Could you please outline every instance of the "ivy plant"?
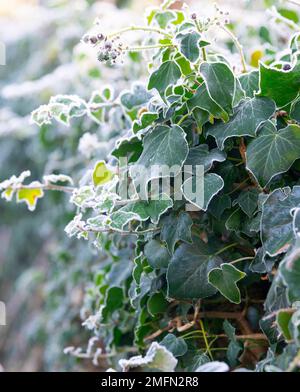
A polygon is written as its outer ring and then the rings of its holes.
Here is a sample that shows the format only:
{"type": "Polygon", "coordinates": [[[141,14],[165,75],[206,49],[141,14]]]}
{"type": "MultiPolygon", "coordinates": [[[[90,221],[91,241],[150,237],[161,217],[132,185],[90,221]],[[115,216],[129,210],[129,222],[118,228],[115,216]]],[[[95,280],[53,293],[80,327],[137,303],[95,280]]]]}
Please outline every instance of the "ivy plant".
{"type": "Polygon", "coordinates": [[[105,346],[105,353],[94,352],[106,358],[123,358],[112,363],[119,370],[127,371],[132,368],[196,371],[225,371],[244,368],[260,371],[300,371],[299,315],[300,293],[299,215],[300,199],[299,173],[300,151],[300,66],[299,33],[292,35],[284,52],[279,50],[267,64],[260,62],[257,69],[247,64],[247,57],[232,30],[226,12],[217,8],[213,17],[209,18],[181,9],[170,8],[173,2],[168,0],[147,14],[147,25],[132,26],[110,33],[99,31],[83,36],[83,42],[94,49],[98,59],[113,66],[122,61],[127,53],[148,52],[143,66],[150,71],[146,83],[134,83],[131,89],[114,95],[113,89],[102,89],[88,101],[75,96],[56,96],[32,113],[32,120],[39,125],[55,121],[71,124],[74,117],[87,117],[104,124],[110,115],[120,122],[123,132],[106,160],[93,161],[77,186],[69,176],[57,173],[44,177],[42,181],[26,182],[28,171],[0,183],[3,199],[26,203],[31,211],[47,190],[70,192],[70,202],[76,206],[77,214],[64,230],[71,237],[91,241],[97,249],[108,254],[109,258],[96,273],[92,287],[87,291],[86,300],[93,303],[94,312],[83,323],[105,346]],[[211,39],[211,30],[228,35],[238,56],[225,55],[221,45],[211,39]],[[128,46],[125,35],[131,32],[140,33],[138,46],[128,46]],[[132,356],[137,349],[142,355],[132,356]]]}

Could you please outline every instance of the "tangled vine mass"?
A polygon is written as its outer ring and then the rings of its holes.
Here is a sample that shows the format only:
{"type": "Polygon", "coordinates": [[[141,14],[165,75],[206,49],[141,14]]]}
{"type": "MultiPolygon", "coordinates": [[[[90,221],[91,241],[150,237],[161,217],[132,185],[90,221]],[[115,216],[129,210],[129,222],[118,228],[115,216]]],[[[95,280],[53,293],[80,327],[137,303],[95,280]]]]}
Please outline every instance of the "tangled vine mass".
{"type": "MultiPolygon", "coordinates": [[[[108,128],[117,121],[122,130],[105,160],[87,153],[86,171],[80,173],[80,181],[56,171],[29,182],[29,170],[11,177],[0,184],[3,199],[24,202],[32,212],[47,192],[66,192],[76,213],[65,228],[66,234],[86,243],[87,253],[91,244],[102,262],[86,292],[84,302],[89,305],[89,312],[84,316],[83,327],[89,331],[90,338],[86,354],[81,348],[65,347],[65,354],[91,359],[96,366],[103,359],[110,370],[211,371],[300,371],[300,25],[273,9],[271,19],[290,28],[290,36],[284,46],[268,52],[268,57],[251,63],[230,22],[230,13],[216,7],[213,17],[205,17],[184,7],[177,9],[171,1],[167,1],[148,12],[145,25],[131,25],[114,32],[102,31],[100,20],[81,40],[99,61],[98,66],[119,67],[138,56],[138,64],[148,75],[147,81],[136,81],[125,92],[108,85],[92,93],[89,100],[73,95],[56,95],[32,113],[32,122],[41,127],[58,122],[72,128],[72,121],[87,117],[98,125],[108,128]],[[140,171],[141,167],[148,169],[162,165],[174,169],[166,176],[154,170],[140,171]],[[169,194],[164,193],[162,179],[169,184],[169,194]],[[224,49],[224,37],[231,43],[224,49]],[[152,196],[154,179],[157,192],[152,196]],[[126,37],[134,36],[134,43],[126,37]]],[[[79,149],[90,152],[99,145],[97,137],[87,132],[80,140],[79,149]]]]}

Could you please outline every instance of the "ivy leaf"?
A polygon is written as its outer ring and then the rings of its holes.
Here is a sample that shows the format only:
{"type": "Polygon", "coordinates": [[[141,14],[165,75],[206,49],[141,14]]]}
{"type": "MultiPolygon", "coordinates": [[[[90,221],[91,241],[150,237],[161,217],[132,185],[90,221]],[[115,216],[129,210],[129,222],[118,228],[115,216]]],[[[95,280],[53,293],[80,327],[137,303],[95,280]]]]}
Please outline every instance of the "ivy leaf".
{"type": "Polygon", "coordinates": [[[208,210],[216,219],[220,219],[222,215],[225,210],[230,208],[231,206],[231,197],[225,194],[221,194],[223,195],[216,195],[210,203],[208,209],[208,210]]]}
{"type": "Polygon", "coordinates": [[[217,103],[227,114],[231,114],[236,85],[236,81],[234,76],[231,70],[226,63],[218,62],[211,62],[213,63],[203,62],[200,67],[200,71],[202,75],[206,85],[209,94],[213,101],[217,103]]]}
{"type": "Polygon", "coordinates": [[[255,189],[251,189],[240,193],[238,197],[233,203],[233,205],[239,204],[238,205],[242,208],[243,212],[247,214],[250,219],[257,208],[258,203],[258,199],[259,191],[255,189]]]}
{"type": "Polygon", "coordinates": [[[292,69],[286,71],[282,70],[268,66],[260,62],[260,88],[259,95],[268,97],[274,100],[278,107],[283,107],[293,101],[297,96],[299,92],[300,88],[300,63],[298,60],[292,69]]]}
{"type": "Polygon", "coordinates": [[[276,323],[279,330],[282,335],[287,342],[292,340],[292,336],[290,331],[289,329],[289,325],[293,314],[294,313],[286,309],[282,309],[277,312],[276,317],[276,323]]]}
{"type": "Polygon", "coordinates": [[[225,121],[228,117],[228,115],[224,111],[210,96],[204,83],[202,85],[198,87],[192,98],[190,98],[187,102],[188,109],[192,112],[193,111],[197,108],[201,109],[206,111],[214,117],[220,119],[224,119],[225,121]]]}
{"type": "Polygon", "coordinates": [[[292,104],[291,108],[290,117],[295,120],[299,123],[300,123],[300,100],[298,100],[292,104]]]}
{"type": "Polygon", "coordinates": [[[188,347],[184,339],[180,337],[177,337],[173,334],[169,333],[161,340],[160,344],[165,347],[176,357],[182,356],[187,352],[188,348],[188,347]]]}
{"type": "Polygon", "coordinates": [[[198,165],[199,166],[204,166],[204,173],[210,170],[214,162],[222,162],[226,160],[226,154],[218,149],[216,148],[209,151],[208,144],[199,144],[201,145],[189,149],[189,153],[185,162],[185,169],[187,165],[194,166],[198,165]]]}
{"type": "Polygon", "coordinates": [[[170,372],[174,371],[176,367],[178,362],[171,352],[161,345],[156,342],[153,342],[147,352],[144,358],[141,355],[132,357],[128,360],[122,359],[118,362],[124,372],[128,372],[132,369],[141,368],[146,371],[150,369],[154,369],[159,370],[165,372],[170,372]]]}
{"type": "Polygon", "coordinates": [[[158,178],[162,176],[161,171],[161,167],[175,167],[175,170],[173,174],[175,176],[179,173],[184,162],[188,154],[188,145],[186,139],[186,135],[182,128],[174,124],[172,127],[164,126],[158,126],[148,133],[146,135],[143,140],[143,151],[137,162],[130,169],[130,174],[134,182],[146,186],[149,181],[154,178],[158,178]]]}
{"type": "Polygon", "coordinates": [[[92,176],[93,180],[93,183],[95,187],[101,186],[105,184],[111,180],[114,174],[108,169],[105,162],[104,161],[101,161],[97,162],[94,168],[92,176]]]}
{"type": "Polygon", "coordinates": [[[122,307],[124,298],[123,289],[120,287],[109,287],[106,292],[104,305],[102,307],[100,311],[101,313],[101,321],[105,323],[106,322],[108,322],[108,318],[111,316],[114,311],[119,309],[122,307]]]}
{"type": "Polygon", "coordinates": [[[163,63],[161,65],[158,69],[152,73],[149,79],[148,88],[150,90],[154,88],[158,91],[162,98],[164,98],[165,90],[171,85],[175,85],[181,76],[181,72],[179,66],[175,62],[170,60],[163,63]]]}
{"type": "Polygon", "coordinates": [[[300,206],[300,186],[294,186],[292,190],[290,188],[276,189],[267,198],[262,207],[261,230],[261,238],[264,249],[271,257],[287,251],[293,240],[294,235],[293,230],[293,216],[291,215],[291,211],[300,206]]]}
{"type": "Polygon", "coordinates": [[[159,241],[152,239],[151,241],[147,242],[144,249],[144,253],[150,265],[155,269],[166,268],[168,265],[170,260],[170,256],[168,251],[166,247],[159,241]]]}
{"type": "Polygon", "coordinates": [[[200,39],[200,35],[198,32],[194,31],[189,31],[191,32],[186,32],[177,34],[175,38],[176,40],[179,44],[179,49],[180,51],[188,60],[192,62],[196,62],[198,60],[200,53],[200,48],[199,43],[200,39]]]}
{"type": "Polygon", "coordinates": [[[194,371],[197,372],[206,372],[204,373],[213,372],[219,372],[217,373],[223,372],[227,372],[229,371],[229,367],[225,362],[215,361],[211,361],[200,366],[194,371]]]}
{"type": "Polygon", "coordinates": [[[191,229],[193,222],[189,214],[182,211],[178,216],[174,213],[169,215],[165,217],[161,220],[162,227],[160,236],[161,240],[167,244],[168,251],[173,254],[175,247],[176,243],[180,240],[188,243],[192,243],[191,233],[191,229]]]}
{"type": "Polygon", "coordinates": [[[300,295],[300,287],[299,283],[300,275],[300,249],[299,238],[295,245],[290,252],[286,255],[284,259],[280,264],[279,269],[279,273],[288,289],[288,296],[291,302],[299,301],[300,295]]]}
{"type": "Polygon", "coordinates": [[[150,112],[146,112],[144,113],[143,113],[139,120],[135,120],[133,124],[133,132],[136,133],[143,129],[144,129],[153,124],[154,121],[158,119],[159,115],[156,113],[150,112]]]}
{"type": "Polygon", "coordinates": [[[194,175],[188,178],[182,185],[182,192],[184,196],[188,201],[199,209],[206,211],[211,201],[216,194],[223,188],[224,184],[223,178],[214,173],[208,173],[201,177],[194,175]]]}
{"type": "MultiPolygon", "coordinates": [[[[18,203],[23,202],[25,202],[27,206],[30,211],[34,211],[36,207],[37,201],[38,199],[43,197],[44,193],[40,183],[36,181],[34,181],[27,186],[31,188],[23,188],[17,191],[17,201],[18,203]]],[[[13,193],[11,188],[9,188],[10,194],[9,196],[12,196],[12,192],[13,193]]]]}
{"type": "Polygon", "coordinates": [[[148,103],[152,96],[146,89],[144,85],[140,83],[135,83],[137,84],[133,84],[132,90],[124,92],[120,95],[120,99],[121,103],[126,109],[131,110],[144,104],[148,103]]]}
{"type": "Polygon", "coordinates": [[[132,136],[134,137],[124,138],[120,138],[117,142],[115,148],[112,150],[111,155],[117,158],[127,158],[128,162],[129,163],[136,162],[140,156],[143,150],[142,141],[136,136],[132,136]]]}
{"type": "Polygon", "coordinates": [[[272,122],[268,121],[260,132],[257,138],[250,142],[247,148],[246,155],[247,168],[255,177],[261,186],[266,186],[275,175],[285,172],[290,168],[294,161],[300,157],[300,127],[297,125],[289,125],[285,128],[278,130],[276,128],[272,122]]]}
{"type": "Polygon", "coordinates": [[[53,118],[65,125],[70,125],[70,118],[84,116],[88,110],[86,102],[77,96],[75,95],[59,95],[51,97],[48,105],[43,105],[39,108],[32,112],[31,118],[33,122],[40,126],[44,124],[50,124],[52,119],[53,118]]]}
{"type": "Polygon", "coordinates": [[[205,298],[214,295],[217,291],[208,281],[207,277],[210,270],[218,266],[222,263],[222,259],[218,256],[212,254],[207,245],[197,237],[198,238],[193,238],[193,244],[182,244],[176,249],[168,269],[167,275],[168,289],[168,297],[178,299],[194,299],[205,298]]]}
{"type": "Polygon", "coordinates": [[[221,122],[208,128],[207,134],[213,136],[215,139],[219,148],[224,149],[224,142],[229,138],[239,136],[250,136],[255,137],[257,131],[261,124],[269,119],[274,113],[276,108],[274,102],[267,98],[256,98],[244,100],[234,109],[234,114],[230,121],[226,123],[221,122]]]}
{"type": "Polygon", "coordinates": [[[245,92],[247,97],[254,98],[255,94],[259,89],[259,71],[254,70],[248,73],[242,74],[239,78],[239,80],[243,89],[245,92]]]}
{"type": "Polygon", "coordinates": [[[152,223],[157,224],[162,214],[172,207],[173,203],[172,199],[164,194],[159,196],[157,200],[153,199],[148,201],[139,201],[131,202],[126,205],[118,210],[114,212],[110,215],[111,221],[110,227],[121,230],[128,223],[133,220],[144,221],[151,219],[152,223]]]}
{"type": "Polygon", "coordinates": [[[157,293],[155,293],[149,297],[148,301],[147,302],[147,308],[150,314],[153,316],[160,314],[162,314],[166,312],[169,305],[169,303],[166,299],[164,294],[161,292],[157,293]]]}
{"type": "Polygon", "coordinates": [[[177,18],[173,11],[166,11],[164,12],[158,12],[155,14],[155,18],[160,28],[165,29],[169,23],[171,21],[177,18]]]}
{"type": "Polygon", "coordinates": [[[241,297],[239,289],[236,283],[245,277],[246,275],[245,273],[239,270],[231,264],[227,263],[223,263],[219,268],[215,268],[210,271],[208,275],[208,279],[209,283],[218,289],[222,295],[228,299],[231,302],[238,304],[241,302],[241,297]]]}

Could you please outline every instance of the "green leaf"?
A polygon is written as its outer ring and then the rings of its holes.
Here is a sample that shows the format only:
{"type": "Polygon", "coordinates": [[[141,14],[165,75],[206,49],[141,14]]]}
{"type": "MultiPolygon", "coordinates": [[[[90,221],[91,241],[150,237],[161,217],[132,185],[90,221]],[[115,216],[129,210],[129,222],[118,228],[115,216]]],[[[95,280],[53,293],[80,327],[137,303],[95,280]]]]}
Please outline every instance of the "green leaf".
{"type": "Polygon", "coordinates": [[[226,154],[218,149],[216,148],[209,151],[208,144],[203,144],[189,149],[189,153],[185,162],[185,170],[187,165],[194,166],[198,165],[199,166],[204,165],[204,172],[209,171],[213,165],[214,162],[222,162],[226,160],[226,154]]]}
{"type": "Polygon", "coordinates": [[[300,206],[300,186],[294,186],[291,192],[290,188],[277,189],[272,192],[262,206],[261,231],[261,238],[264,249],[271,257],[287,251],[292,242],[294,237],[293,228],[293,216],[291,215],[291,211],[300,206]]]}
{"type": "Polygon", "coordinates": [[[181,76],[181,72],[179,66],[173,61],[167,61],[162,63],[158,70],[154,71],[151,75],[149,79],[148,88],[150,90],[154,88],[158,91],[162,98],[164,98],[166,89],[171,85],[175,85],[181,76]]]}
{"type": "Polygon", "coordinates": [[[156,113],[148,112],[144,112],[146,113],[143,113],[139,120],[134,121],[133,126],[133,132],[136,133],[143,129],[144,129],[153,124],[154,121],[158,119],[159,115],[156,113]]]}
{"type": "Polygon", "coordinates": [[[231,206],[231,197],[225,194],[221,194],[223,195],[216,195],[210,203],[208,209],[208,210],[216,219],[220,219],[222,215],[225,210],[230,208],[231,206]]]}
{"type": "Polygon", "coordinates": [[[276,315],[276,323],[280,332],[283,336],[286,341],[291,341],[292,339],[291,333],[289,329],[289,325],[293,314],[294,313],[286,309],[281,309],[283,310],[279,310],[276,315]]]}
{"type": "Polygon", "coordinates": [[[119,309],[123,306],[123,302],[124,298],[123,289],[119,287],[109,287],[107,291],[106,292],[104,304],[102,308],[101,309],[101,321],[105,323],[109,321],[109,319],[113,312],[119,309]]]}
{"type": "Polygon", "coordinates": [[[154,317],[155,315],[162,314],[166,312],[169,305],[169,303],[165,298],[164,294],[160,292],[161,293],[156,293],[150,296],[147,303],[147,308],[150,314],[154,317]]]}
{"type": "Polygon", "coordinates": [[[295,245],[280,264],[279,269],[279,274],[283,279],[284,283],[288,289],[288,296],[291,302],[299,301],[300,295],[300,249],[299,238],[295,245]]]}
{"type": "Polygon", "coordinates": [[[94,168],[92,176],[94,186],[96,187],[104,185],[112,179],[113,175],[112,171],[110,171],[107,167],[105,162],[104,161],[101,161],[97,162],[94,168]]]}
{"type": "Polygon", "coordinates": [[[237,282],[244,278],[247,275],[232,265],[228,263],[223,263],[219,268],[215,268],[210,271],[208,275],[208,279],[209,283],[218,289],[222,295],[228,299],[229,301],[237,304],[241,302],[241,297],[239,289],[236,283],[237,282]]]}
{"type": "Polygon", "coordinates": [[[210,96],[226,113],[230,114],[232,111],[233,101],[235,93],[236,83],[235,77],[230,69],[227,64],[219,62],[209,63],[201,63],[200,71],[204,79],[208,92],[210,96]]]}
{"type": "Polygon", "coordinates": [[[182,191],[185,198],[192,204],[196,207],[201,210],[206,211],[211,201],[216,194],[223,188],[224,184],[223,178],[214,173],[209,173],[201,177],[194,175],[188,178],[182,185],[182,191]]]}
{"type": "Polygon", "coordinates": [[[240,206],[243,211],[247,214],[250,219],[257,208],[258,204],[258,197],[259,193],[258,190],[254,189],[249,189],[251,190],[244,191],[240,193],[237,199],[233,202],[233,206],[237,204],[240,206]]]}
{"type": "Polygon", "coordinates": [[[205,298],[214,295],[217,291],[208,281],[207,277],[210,270],[218,266],[222,263],[222,259],[220,257],[213,254],[205,243],[197,237],[198,238],[193,238],[193,244],[181,244],[176,250],[169,266],[167,274],[168,290],[168,297],[178,299],[194,299],[205,298]]]}
{"type": "Polygon", "coordinates": [[[236,341],[235,330],[236,332],[236,330],[228,320],[225,320],[223,323],[223,328],[225,333],[230,340],[236,341]]]}
{"type": "Polygon", "coordinates": [[[154,269],[167,268],[170,260],[170,256],[169,253],[167,249],[161,242],[154,239],[150,240],[152,241],[147,242],[145,246],[144,253],[149,263],[154,269]]]}
{"type": "Polygon", "coordinates": [[[117,158],[127,158],[128,162],[129,163],[136,162],[140,156],[143,150],[143,148],[142,141],[136,136],[132,136],[134,137],[124,138],[120,138],[117,142],[115,147],[110,154],[117,158]]]}
{"type": "Polygon", "coordinates": [[[176,357],[182,356],[187,352],[188,348],[188,347],[184,339],[180,337],[177,337],[173,334],[169,333],[161,340],[160,344],[165,347],[176,357]]]}
{"type": "Polygon", "coordinates": [[[260,132],[257,138],[250,142],[247,148],[246,155],[247,168],[255,177],[261,186],[266,186],[275,175],[286,172],[290,168],[294,161],[300,157],[300,127],[296,125],[288,125],[285,129],[276,130],[276,128],[272,122],[268,121],[260,132]]]}
{"type": "Polygon", "coordinates": [[[158,12],[155,14],[155,18],[157,22],[161,29],[165,29],[169,23],[171,21],[176,19],[176,16],[174,12],[170,11],[166,11],[164,12],[158,12]]]}
{"type": "Polygon", "coordinates": [[[202,84],[202,85],[198,87],[192,98],[190,98],[187,102],[187,104],[189,111],[193,111],[197,108],[201,109],[206,111],[214,117],[220,119],[224,119],[224,120],[228,118],[228,116],[220,106],[211,98],[205,85],[206,84],[202,84]]]}
{"type": "Polygon", "coordinates": [[[254,98],[250,99],[244,100],[234,109],[233,117],[226,123],[220,122],[209,127],[206,134],[213,136],[215,139],[219,148],[224,149],[224,142],[229,138],[239,136],[250,136],[255,137],[257,131],[261,124],[269,119],[275,113],[275,103],[267,98],[254,98]]]}
{"type": "Polygon", "coordinates": [[[259,89],[259,71],[255,70],[245,74],[242,74],[239,78],[239,80],[243,89],[245,92],[247,97],[253,98],[255,94],[259,89]]]}
{"type": "Polygon", "coordinates": [[[260,62],[260,88],[259,95],[268,97],[274,100],[279,108],[283,107],[293,101],[297,96],[299,92],[300,88],[300,63],[298,60],[293,68],[287,71],[282,70],[270,67],[260,62]]]}
{"type": "Polygon", "coordinates": [[[179,50],[188,60],[192,62],[196,62],[198,60],[200,53],[200,48],[199,43],[200,39],[200,35],[198,32],[194,31],[189,31],[191,32],[185,32],[177,34],[175,38],[176,40],[179,44],[179,50]]]}
{"type": "Polygon", "coordinates": [[[295,120],[299,123],[300,123],[300,100],[298,100],[292,104],[291,108],[290,117],[295,120]]]}
{"type": "Polygon", "coordinates": [[[123,92],[120,96],[120,100],[122,104],[126,109],[131,110],[144,104],[148,103],[148,101],[152,98],[152,94],[149,93],[146,89],[143,84],[137,83],[135,85],[134,83],[131,91],[123,92]]]}
{"type": "Polygon", "coordinates": [[[193,222],[190,216],[186,213],[182,211],[178,216],[174,213],[169,215],[165,217],[161,220],[162,227],[160,236],[161,240],[165,242],[170,253],[173,254],[175,247],[176,243],[180,240],[188,243],[192,242],[191,234],[191,230],[193,222]]]}
{"type": "Polygon", "coordinates": [[[156,200],[142,201],[130,202],[126,205],[118,210],[114,212],[110,215],[111,221],[110,226],[115,229],[122,230],[124,226],[128,223],[133,220],[144,221],[151,219],[152,223],[157,224],[162,214],[172,207],[173,203],[172,199],[168,195],[163,194],[156,200]]]}
{"type": "Polygon", "coordinates": [[[148,133],[146,135],[143,140],[144,149],[138,161],[130,169],[130,174],[135,183],[144,184],[145,187],[149,181],[154,178],[158,178],[162,176],[161,171],[161,167],[166,167],[171,168],[173,165],[176,169],[173,175],[177,175],[180,171],[183,164],[188,154],[188,145],[186,139],[186,135],[182,128],[174,124],[172,127],[164,126],[158,126],[148,133]]]}

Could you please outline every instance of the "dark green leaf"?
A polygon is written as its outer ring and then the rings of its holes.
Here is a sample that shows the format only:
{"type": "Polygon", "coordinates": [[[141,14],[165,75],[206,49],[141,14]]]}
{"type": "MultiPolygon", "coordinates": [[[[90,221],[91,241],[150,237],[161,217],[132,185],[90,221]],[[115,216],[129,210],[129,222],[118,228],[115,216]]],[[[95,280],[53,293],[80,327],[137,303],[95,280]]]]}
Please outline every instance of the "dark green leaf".
{"type": "Polygon", "coordinates": [[[184,339],[180,337],[179,338],[177,337],[173,334],[169,333],[163,339],[160,343],[161,345],[166,347],[175,357],[183,356],[187,351],[188,349],[187,345],[184,339]]]}
{"type": "Polygon", "coordinates": [[[198,238],[193,238],[193,244],[181,244],[176,250],[169,266],[167,274],[168,288],[168,295],[170,298],[183,299],[197,299],[211,296],[216,293],[217,290],[209,283],[207,277],[210,270],[218,266],[222,263],[222,259],[218,256],[216,256],[210,252],[208,246],[203,241],[198,238]]]}
{"type": "Polygon", "coordinates": [[[160,242],[154,239],[153,239],[145,245],[144,253],[149,263],[153,268],[157,269],[164,268],[168,266],[170,260],[170,256],[168,251],[166,247],[160,242]]]}
{"type": "Polygon", "coordinates": [[[181,76],[181,72],[179,66],[173,61],[167,61],[162,63],[158,70],[154,71],[151,75],[149,79],[148,88],[149,90],[154,88],[158,91],[162,98],[164,98],[165,91],[168,86],[176,84],[181,76]]]}
{"type": "Polygon", "coordinates": [[[245,277],[246,275],[245,273],[239,270],[231,264],[223,263],[219,268],[215,268],[210,271],[208,275],[208,279],[209,283],[218,289],[224,297],[226,297],[230,302],[237,303],[241,303],[241,297],[239,289],[236,283],[237,282],[245,277]]]}
{"type": "Polygon", "coordinates": [[[250,142],[247,148],[246,155],[247,168],[255,177],[261,186],[266,186],[273,177],[288,170],[296,159],[300,158],[300,127],[296,125],[288,125],[285,129],[276,130],[276,128],[272,122],[268,121],[260,132],[257,138],[250,142]]]}
{"type": "Polygon", "coordinates": [[[230,68],[224,63],[217,62],[213,63],[202,63],[200,67],[200,71],[204,79],[208,92],[210,96],[226,113],[230,114],[232,111],[233,101],[235,93],[236,81],[234,76],[230,68]]]}
{"type": "Polygon", "coordinates": [[[180,240],[188,243],[192,243],[191,233],[191,229],[193,222],[190,216],[186,213],[182,211],[178,216],[175,214],[171,214],[167,216],[161,220],[162,227],[160,236],[161,240],[166,242],[169,253],[173,254],[175,247],[176,243],[180,240]]]}
{"type": "Polygon", "coordinates": [[[199,40],[200,42],[200,35],[198,32],[194,31],[189,31],[191,32],[185,32],[177,34],[176,39],[179,44],[179,49],[182,54],[190,61],[195,63],[198,59],[200,54],[199,40]]]}
{"type": "Polygon", "coordinates": [[[185,198],[192,204],[197,208],[206,211],[211,201],[216,194],[223,188],[224,184],[223,178],[214,173],[208,173],[201,177],[194,175],[188,178],[182,185],[182,191],[185,198]]]}
{"type": "Polygon", "coordinates": [[[209,127],[207,133],[215,138],[219,148],[224,149],[224,142],[229,138],[236,136],[250,136],[255,137],[257,131],[261,124],[269,119],[275,113],[275,103],[267,98],[253,98],[251,99],[243,100],[234,110],[234,114],[230,121],[226,123],[220,122],[209,127]]]}
{"type": "Polygon", "coordinates": [[[290,188],[277,189],[270,194],[262,207],[261,234],[261,238],[264,249],[270,256],[276,256],[276,255],[287,251],[293,240],[294,235],[293,230],[293,218],[290,211],[300,206],[300,186],[294,186],[292,192],[290,188]]]}

